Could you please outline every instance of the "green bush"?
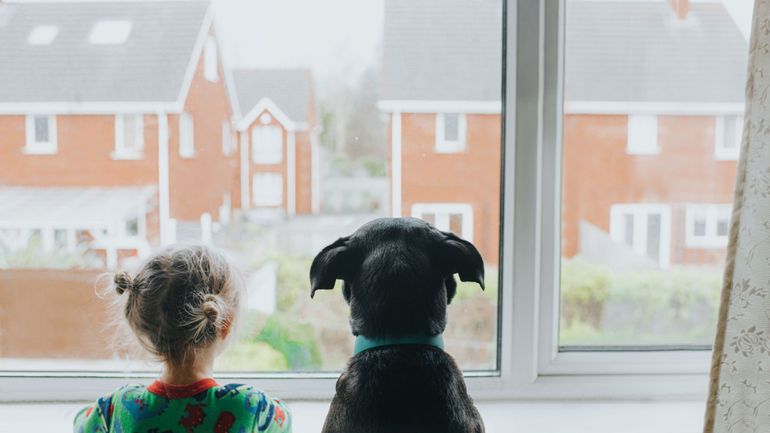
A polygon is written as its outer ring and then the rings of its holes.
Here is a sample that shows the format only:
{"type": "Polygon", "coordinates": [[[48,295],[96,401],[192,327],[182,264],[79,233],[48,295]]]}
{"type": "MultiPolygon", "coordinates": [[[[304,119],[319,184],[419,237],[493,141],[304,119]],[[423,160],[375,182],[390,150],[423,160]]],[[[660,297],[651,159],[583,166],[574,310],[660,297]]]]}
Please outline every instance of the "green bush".
{"type": "Polygon", "coordinates": [[[265,343],[283,355],[286,361],[288,368],[293,370],[300,369],[316,370],[321,368],[321,358],[313,326],[309,324],[301,323],[283,315],[273,314],[268,318],[267,322],[253,341],[265,343]]]}
{"type": "Polygon", "coordinates": [[[385,161],[380,159],[376,159],[371,157],[364,157],[360,159],[360,164],[365,170],[368,175],[372,177],[385,177],[387,174],[387,165],[385,161]]]}
{"type": "Polygon", "coordinates": [[[561,306],[560,342],[565,345],[688,344],[711,344],[718,310],[722,275],[722,269],[716,266],[708,267],[677,266],[664,270],[653,269],[629,271],[618,271],[599,264],[595,264],[577,258],[563,261],[561,281],[561,306]]]}

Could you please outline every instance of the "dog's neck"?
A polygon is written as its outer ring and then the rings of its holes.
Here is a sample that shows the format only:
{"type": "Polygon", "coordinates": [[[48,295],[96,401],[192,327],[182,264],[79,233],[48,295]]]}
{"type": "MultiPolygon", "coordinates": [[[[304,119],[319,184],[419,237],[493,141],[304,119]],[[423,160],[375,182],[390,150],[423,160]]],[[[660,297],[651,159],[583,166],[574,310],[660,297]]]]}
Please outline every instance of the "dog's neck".
{"type": "Polygon", "coordinates": [[[441,334],[433,336],[425,335],[413,334],[399,337],[383,338],[368,338],[362,335],[356,337],[354,349],[354,355],[359,353],[379,347],[399,345],[424,345],[431,346],[444,350],[444,342],[441,334]]]}

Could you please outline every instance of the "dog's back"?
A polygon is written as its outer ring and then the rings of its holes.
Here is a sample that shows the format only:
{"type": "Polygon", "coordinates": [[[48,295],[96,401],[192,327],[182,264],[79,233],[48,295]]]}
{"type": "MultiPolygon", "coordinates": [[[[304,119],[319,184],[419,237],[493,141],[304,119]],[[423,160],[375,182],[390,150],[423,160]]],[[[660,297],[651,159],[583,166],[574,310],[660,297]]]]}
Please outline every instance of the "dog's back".
{"type": "Polygon", "coordinates": [[[483,423],[468,394],[460,372],[453,359],[445,352],[432,346],[414,345],[402,345],[375,348],[358,354],[351,359],[347,369],[337,382],[336,393],[323,429],[323,433],[433,433],[480,433],[484,431],[483,423]]]}

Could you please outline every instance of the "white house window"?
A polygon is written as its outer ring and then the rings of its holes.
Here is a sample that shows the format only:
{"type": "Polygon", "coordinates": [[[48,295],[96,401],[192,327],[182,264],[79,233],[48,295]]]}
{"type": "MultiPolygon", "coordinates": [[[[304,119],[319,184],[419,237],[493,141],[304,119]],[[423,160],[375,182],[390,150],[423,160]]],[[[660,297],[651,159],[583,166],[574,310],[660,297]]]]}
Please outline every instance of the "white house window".
{"type": "Polygon", "coordinates": [[[120,20],[104,20],[96,23],[89,34],[89,42],[96,45],[116,45],[125,43],[129,36],[132,28],[132,24],[130,21],[120,20]]]}
{"type": "Polygon", "coordinates": [[[687,206],[686,211],[686,245],[690,248],[725,248],[727,244],[728,240],[729,225],[732,207],[730,204],[692,204],[687,206]]]}
{"type": "Polygon", "coordinates": [[[270,126],[262,126],[253,128],[252,133],[252,158],[254,163],[259,164],[278,164],[282,162],[283,158],[283,132],[281,127],[272,125],[270,126]]]}
{"type": "Polygon", "coordinates": [[[213,36],[208,36],[205,44],[204,55],[204,75],[207,80],[213,82],[217,82],[219,77],[218,72],[218,53],[216,41],[213,36]]]}
{"type": "Polygon", "coordinates": [[[743,116],[721,116],[716,118],[715,131],[715,158],[718,160],[737,160],[740,152],[743,128],[743,116]]]}
{"type": "Polygon", "coordinates": [[[436,116],[436,141],[434,150],[438,153],[456,153],[464,151],[466,147],[467,123],[465,114],[451,113],[438,113],[436,116]]]}
{"type": "Polygon", "coordinates": [[[631,155],[651,155],[658,154],[660,150],[658,144],[658,120],[656,115],[646,115],[632,114],[628,116],[627,141],[627,153],[631,155]]]}
{"type": "Polygon", "coordinates": [[[28,115],[26,118],[26,145],[25,152],[33,154],[52,154],[57,152],[57,143],[56,116],[50,115],[28,115]]]}
{"type": "Polygon", "coordinates": [[[55,25],[39,25],[34,27],[28,36],[27,43],[30,45],[34,45],[43,46],[52,44],[59,32],[59,27],[55,25]]]}
{"type": "Polygon", "coordinates": [[[115,150],[114,157],[120,159],[133,159],[142,157],[144,146],[144,128],[143,115],[139,114],[135,115],[115,115],[115,150]]]}
{"type": "Polygon", "coordinates": [[[278,206],[282,204],[283,200],[283,178],[281,174],[277,173],[258,173],[253,176],[252,188],[253,198],[253,204],[256,206],[278,206]]]}
{"type": "Polygon", "coordinates": [[[632,249],[637,255],[649,259],[661,268],[665,268],[669,265],[670,257],[671,227],[671,213],[669,205],[655,204],[616,204],[611,207],[610,220],[610,232],[612,239],[616,242],[624,244],[632,249]]]}
{"type": "Polygon", "coordinates": [[[188,113],[185,112],[180,115],[179,122],[179,153],[182,158],[191,158],[195,155],[194,121],[193,117],[188,113]]]}
{"type": "Polygon", "coordinates": [[[464,203],[417,203],[412,206],[411,213],[412,217],[423,219],[443,231],[449,231],[469,241],[473,242],[473,209],[472,205],[464,203]]]}

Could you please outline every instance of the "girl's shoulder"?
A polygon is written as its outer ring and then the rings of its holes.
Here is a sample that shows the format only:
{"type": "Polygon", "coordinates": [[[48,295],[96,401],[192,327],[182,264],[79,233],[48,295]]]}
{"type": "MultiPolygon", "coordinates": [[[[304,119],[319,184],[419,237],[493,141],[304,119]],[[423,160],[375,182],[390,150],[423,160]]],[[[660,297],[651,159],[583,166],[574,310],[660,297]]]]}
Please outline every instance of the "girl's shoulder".
{"type": "Polygon", "coordinates": [[[291,432],[291,415],[285,402],[271,397],[259,389],[252,386],[241,384],[228,384],[215,387],[212,394],[217,406],[233,406],[238,411],[249,417],[253,417],[258,431],[281,432],[291,432]]]}

